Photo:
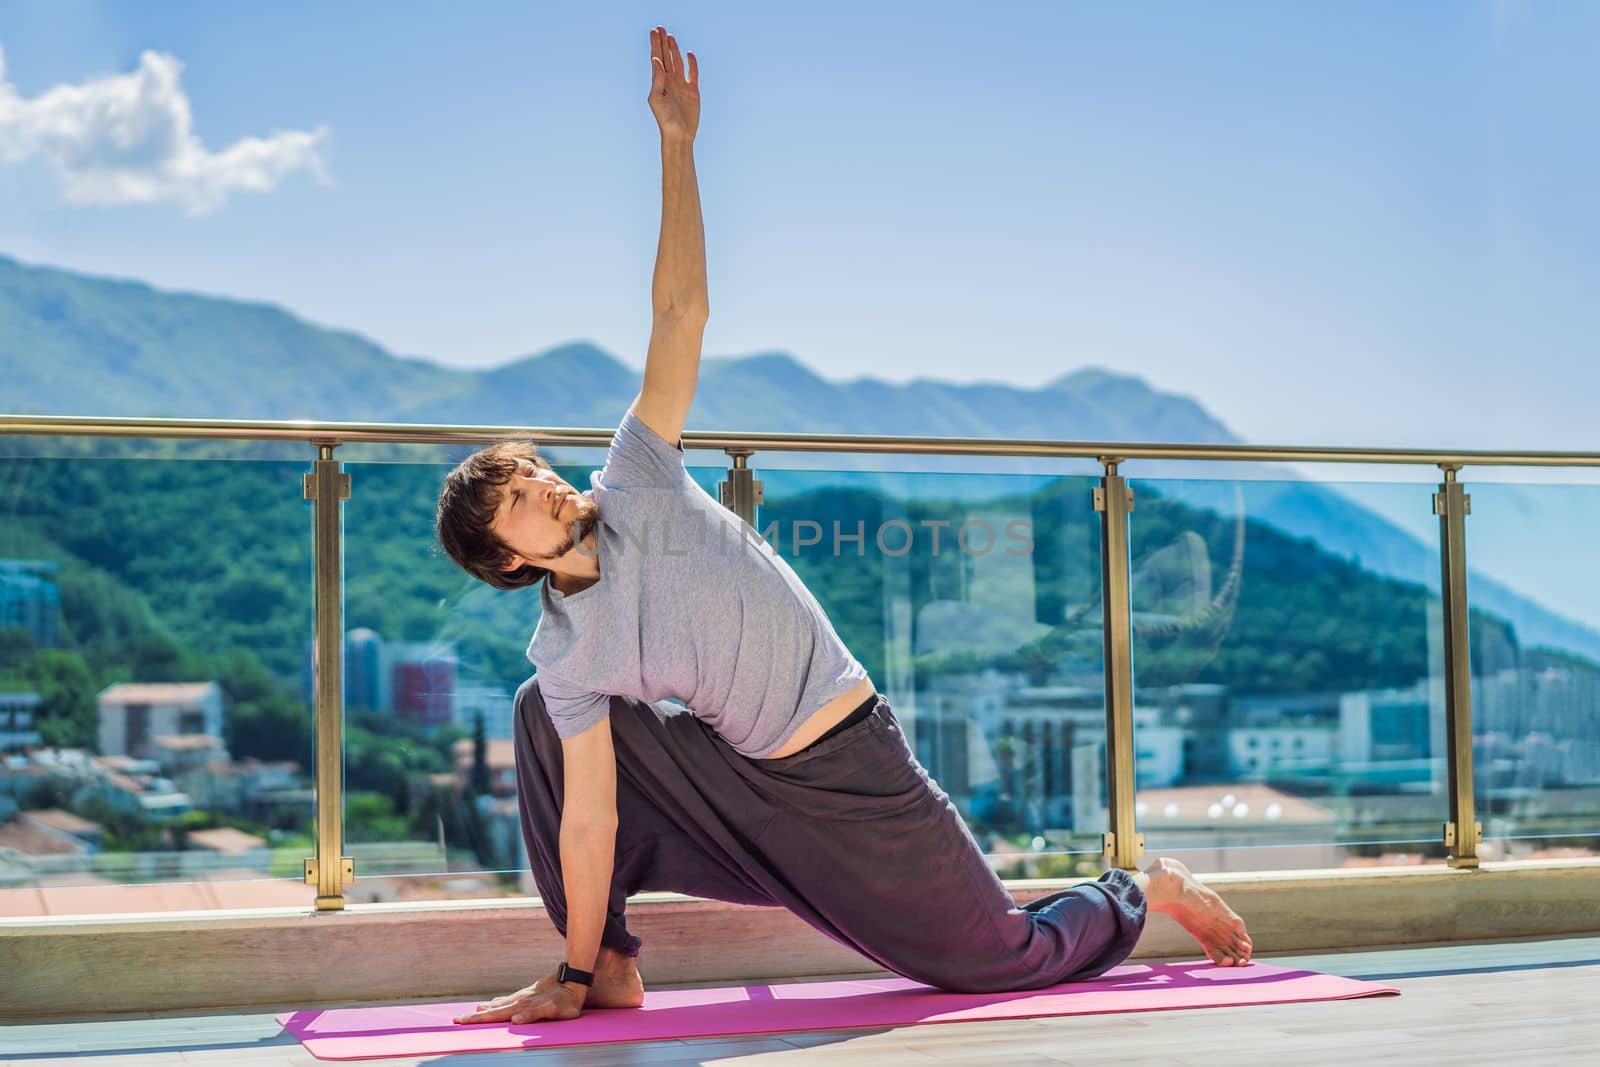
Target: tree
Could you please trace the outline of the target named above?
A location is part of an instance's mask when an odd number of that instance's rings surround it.
[[[29,632],[23,628],[0,628],[0,673],[20,668],[34,653],[37,647]]]
[[[411,838],[411,831],[405,819],[395,814],[389,797],[381,793],[353,792],[345,797],[345,823],[350,837],[370,841],[403,841]]]
[[[94,680],[88,666],[78,653],[52,649],[37,651],[25,666],[24,675],[29,685],[39,693],[41,700],[36,720],[41,740],[49,746],[96,748],[98,743],[98,716],[94,696]]]
[[[23,794],[19,806],[24,810],[39,810],[68,807],[71,792],[64,779],[55,775],[51,775],[32,783]]]
[[[469,794],[474,797],[492,793],[492,781],[487,763],[485,730],[482,712],[478,711],[474,717],[473,750],[473,764],[469,781]]]
[[[252,651],[236,649],[208,667],[207,674],[215,677],[228,698],[229,709],[224,722],[225,743],[235,759],[250,756],[266,761],[294,761],[309,768],[313,754],[313,723],[310,711],[288,687],[268,673]]]
[[[433,839],[442,824],[446,847],[470,851],[480,867],[491,868],[499,865],[488,837],[486,821],[474,803],[468,802],[449,787],[436,786],[427,792],[413,814],[410,825],[412,836]]]

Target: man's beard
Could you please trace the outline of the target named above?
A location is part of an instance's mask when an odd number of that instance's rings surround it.
[[[599,518],[599,509],[597,504],[589,497],[581,493],[573,493],[577,513],[568,528],[568,537],[560,546],[550,553],[539,557],[546,560],[553,560],[565,555],[592,533],[598,524]]]

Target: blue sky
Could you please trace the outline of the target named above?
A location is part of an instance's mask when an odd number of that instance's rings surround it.
[[[270,142],[250,188],[140,199],[138,189],[71,195],[59,154],[0,125],[0,250],[27,261],[279,304],[317,323],[357,330],[397,353],[468,366],[494,365],[579,338],[642,366],[659,211],[657,134],[646,104],[649,27],[663,21],[701,61],[704,108],[697,152],[709,255],[711,357],[786,350],[827,376],[1042,382],[1089,363],[1140,375],[1157,388],[1192,395],[1246,439],[1262,443],[1588,449],[1600,374],[1600,179],[1593,113],[1600,72],[1600,5],[1507,3],[853,5],[615,4],[115,4],[49,1],[0,6],[6,87],[13,104],[139,70],[146,49],[181,64],[177,85],[210,174],[243,173],[225,154],[244,137]],[[130,139],[128,166],[166,147]],[[110,132],[86,165],[121,150]]]

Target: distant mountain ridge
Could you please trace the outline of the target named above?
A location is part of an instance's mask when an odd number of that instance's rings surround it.
[[[600,427],[613,426],[639,388],[642,373],[588,342],[572,342],[488,370],[463,370],[394,355],[355,332],[319,327],[273,305],[161,290],[139,281],[98,278],[56,268],[26,265],[0,254],[0,413]],[[865,377],[846,382],[828,381],[785,352],[765,352],[739,358],[705,358],[690,424],[693,428],[779,432],[1209,444],[1240,443],[1227,427],[1191,398],[1159,392],[1138,378],[1094,366],[1071,371],[1034,390],[996,383],[954,384],[921,378],[901,385]],[[1377,513],[1338,494],[1264,465],[1210,464],[1205,475],[1281,476],[1282,482],[1251,485],[1245,501],[1250,514],[1388,576],[1417,581],[1437,552]],[[1600,658],[1600,634],[1476,572],[1470,580],[1474,604],[1512,621],[1525,644],[1547,644]],[[1226,510],[1210,481],[1162,481],[1160,490],[1187,502]],[[1144,464],[1135,475],[1189,478],[1199,473],[1192,467]]]
[[[92,278],[53,268],[26,266],[0,255],[0,381],[7,383],[0,405],[13,413],[116,416],[172,416],[244,418],[331,418],[341,409],[372,417],[452,388],[459,374],[421,361],[399,359],[353,332],[320,328],[270,305],[157,290],[141,282]]]
[[[0,407],[15,414],[472,423],[488,425],[612,426],[638,389],[642,373],[588,342],[572,342],[488,370],[465,370],[397,356],[354,332],[320,327],[273,305],[159,290],[143,282],[98,278],[55,268],[26,265],[0,254],[0,379],[8,383]],[[829,382],[786,353],[767,352],[739,358],[705,358],[692,425],[715,429],[991,437],[1064,437],[1106,440],[1233,441],[1233,435],[1191,399],[1156,392],[1139,379],[1099,369],[1076,370],[1035,391],[1002,384],[960,385],[923,379],[900,385],[869,378]]]

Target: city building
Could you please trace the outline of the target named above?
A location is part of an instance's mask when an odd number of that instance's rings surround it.
[[[427,643],[390,645],[388,654],[393,701],[393,710],[396,715],[428,726],[440,726],[452,722],[457,657],[452,646]]]
[[[1443,678],[1422,678],[1411,686],[1344,693],[1340,696],[1337,747],[1339,774],[1359,788],[1363,785],[1421,788],[1441,794],[1445,788],[1444,731],[1444,687]]]
[[[264,838],[230,827],[218,827],[204,830],[189,830],[185,836],[187,848],[228,855],[242,867],[258,872],[266,870],[270,860],[270,850]]]
[[[346,634],[343,673],[346,708],[386,712],[391,709],[391,679],[385,663],[386,651],[383,638],[372,629],[356,628]]]
[[[1238,783],[1140,790],[1135,806],[1136,825],[1145,838],[1147,854],[1175,853],[1196,871],[1227,871],[1338,867],[1345,851],[1337,842],[1339,835],[1335,811],[1315,800],[1295,796],[1262,784]]]
[[[1539,667],[1509,668],[1473,677],[1475,743],[1480,750],[1479,782],[1486,793],[1503,794],[1557,787],[1600,785],[1600,717],[1593,713],[1600,704],[1600,672],[1568,663]]]
[[[1032,685],[1023,674],[987,670],[965,674],[935,675],[918,694],[913,736],[916,755],[948,794],[982,820],[990,805],[1005,801],[1008,821],[1013,814],[1027,830],[1079,829],[1103,812],[1100,789],[1104,771],[1105,724],[1104,687],[1072,684]],[[1167,707],[1140,704],[1134,708],[1137,774],[1140,788],[1172,785],[1185,776],[1190,728],[1178,726]]]
[[[178,789],[175,782],[163,774],[160,764],[155,759],[143,759],[125,755],[115,755],[91,758],[89,775],[78,783],[70,799],[73,807],[79,807],[92,798],[100,798],[116,810],[149,819],[169,818],[193,809],[190,798]]]
[[[14,883],[31,884],[41,866],[51,868],[89,857],[99,850],[102,827],[61,809],[16,812],[0,822],[0,890],[7,890]]]
[[[455,687],[452,712],[454,724],[470,733],[475,727],[475,719],[481,715],[484,724],[485,738],[508,741],[513,740],[514,706],[514,694],[501,687],[493,686],[463,684]]]
[[[26,632],[35,645],[52,648],[58,643],[60,623],[60,598],[55,576],[59,569],[59,564],[45,561],[6,559],[0,561],[0,630],[17,629]]]
[[[97,699],[99,714],[99,751],[104,756],[153,757],[158,750],[154,742],[158,738],[176,735],[206,735],[219,740],[222,736],[223,696],[220,686],[215,681],[198,683],[126,683],[112,686],[101,692]]]
[[[346,633],[341,667],[345,707],[350,710],[385,712],[392,710],[392,648],[376,631],[366,628],[355,628]],[[317,653],[315,641],[307,641],[303,647],[302,671],[299,677],[300,695],[307,706],[314,706],[316,697],[315,684]]]
[[[44,809],[22,812],[18,817],[22,822],[42,831],[55,834],[64,840],[84,846],[84,851],[91,854],[100,850],[104,829],[101,825],[64,809]]]
[[[1134,707],[1133,712],[1136,792],[1141,796],[1173,786],[1184,777],[1186,732],[1181,728],[1161,725],[1161,710],[1156,708]],[[1070,786],[1073,797],[1070,826],[1077,833],[1098,834],[1107,826],[1105,770],[1106,764],[1106,744],[1104,714],[1102,710],[1097,733],[1086,723],[1071,753],[1072,776]]]
[[[20,751],[38,747],[42,743],[40,735],[35,727],[35,715],[42,702],[41,694],[25,691],[0,692],[0,753]]]
[[[1230,778],[1260,780],[1286,773],[1302,774],[1308,771],[1326,772],[1334,755],[1338,732],[1333,726],[1291,725],[1242,727],[1227,731]]]
[[[300,788],[300,764],[294,761],[264,762],[252,756],[239,761],[213,759],[175,771],[173,775],[179,788],[188,795],[195,808],[243,815],[250,818],[267,820],[281,807],[307,812],[311,810],[312,790]]]
[[[37,762],[30,754],[0,754],[0,817],[5,817],[19,808],[22,802],[33,790],[54,779],[52,772]]]
[[[491,795],[498,797],[516,796],[516,776],[514,742],[509,740],[490,740],[485,742],[485,759],[490,777]],[[474,742],[470,737],[456,740],[452,747],[452,755],[455,787],[461,796],[471,796],[470,784],[474,758]]]
[[[152,756],[166,774],[176,777],[187,771],[213,763],[228,764],[231,760],[221,737],[203,733],[186,733],[154,737],[150,742]]]

